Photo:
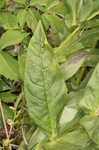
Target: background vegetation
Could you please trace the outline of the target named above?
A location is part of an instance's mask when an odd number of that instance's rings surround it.
[[[0,0],[0,150],[56,150],[99,150],[99,0]]]

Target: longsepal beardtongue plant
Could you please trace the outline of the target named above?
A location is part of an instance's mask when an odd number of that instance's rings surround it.
[[[0,149],[9,150],[99,150],[99,75],[99,0],[25,0],[0,0]]]

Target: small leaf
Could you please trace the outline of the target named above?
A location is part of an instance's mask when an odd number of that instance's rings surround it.
[[[71,92],[68,94],[68,98],[67,98],[68,100],[66,105],[63,111],[59,122],[60,124],[60,133],[66,132],[64,131],[67,130],[73,126],[77,126],[75,125],[79,124],[79,120],[83,117],[83,113],[79,108],[79,102],[83,94],[83,90],[78,90],[80,91]]]
[[[47,138],[45,134],[44,134],[38,127],[32,135],[29,141],[28,148],[30,150],[33,148],[42,141],[44,141],[42,140],[46,138],[47,141]]]
[[[56,123],[59,121],[60,115],[64,107],[66,100],[66,94],[67,90],[64,81],[63,76],[53,54],[52,48],[50,47],[48,43],[42,26],[40,21],[33,37],[30,42],[28,50],[26,63],[25,74],[25,95],[27,103],[28,109],[28,111],[31,117],[39,127],[40,127],[45,131],[48,136],[52,136],[57,133],[56,132]]]
[[[8,90],[9,88],[9,87],[0,77],[0,92],[4,90]]]
[[[64,79],[67,80],[70,78],[76,73],[83,63],[85,59],[85,57],[88,52],[89,51],[85,50],[74,54],[67,59],[66,62],[62,63],[61,66],[62,71],[64,75]]]
[[[5,120],[7,121],[9,119],[13,119],[14,115],[13,111],[7,106],[9,105],[3,104],[2,104],[4,116],[5,116]],[[2,126],[2,119],[1,110],[0,113],[0,126]]]
[[[88,56],[87,54],[84,60],[83,66],[96,67],[96,66],[99,61],[99,50],[97,49],[90,49],[88,53]]]
[[[0,39],[0,50],[1,50],[11,45],[17,44],[21,42],[27,35],[27,33],[22,33],[21,31],[17,30],[9,30],[4,33],[3,34],[1,38]]]
[[[0,8],[4,7],[4,6],[6,2],[6,0],[0,0]]]
[[[17,3],[21,5],[26,5],[27,1],[25,0],[14,0],[14,3]]]
[[[28,131],[27,130],[25,134],[26,136],[25,135],[28,144],[33,134],[34,134],[34,127],[30,128]],[[27,145],[24,140],[21,141],[21,144],[19,145],[18,150],[26,150],[27,147]],[[34,139],[33,140],[34,141]],[[29,144],[28,145],[29,145]]]
[[[80,17],[80,21],[83,21],[88,19],[88,20],[92,18],[92,15],[94,18],[94,14],[97,14],[95,13],[99,11],[99,6],[98,8],[99,4],[99,1],[97,0],[93,0],[91,1],[86,1],[81,4]],[[94,6],[94,7],[93,8],[93,6]]]
[[[47,35],[49,40],[50,38],[51,43],[56,46],[58,46],[61,42],[61,40],[62,42],[65,38],[70,32],[65,25],[65,24],[64,20],[56,16],[51,15],[46,13],[45,12],[42,16],[42,21],[46,30],[48,32]]]
[[[9,29],[18,29],[17,19],[15,15],[8,13],[0,13],[0,26],[5,27],[3,28],[8,30]]]
[[[16,60],[6,52],[0,52],[0,74],[1,74],[7,78],[13,80],[18,80],[19,78],[18,64]]]
[[[17,15],[17,21],[22,28],[24,25],[25,24],[27,11],[25,9],[21,9],[21,11],[20,9]]]
[[[45,8],[47,4],[47,1],[49,0],[41,0],[43,1],[39,0],[31,0],[30,2],[30,6],[32,6],[32,5],[36,7],[41,10],[45,10]]]
[[[34,11],[30,9],[28,9],[26,16],[26,22],[29,28],[34,32],[37,26],[38,21],[36,15],[37,12]]]
[[[86,130],[90,138],[99,146],[99,117],[97,116],[89,115],[84,116],[81,120],[81,124]]]
[[[98,93],[99,89],[99,85],[98,87],[99,83],[99,63],[98,63],[93,73],[92,74],[92,75],[84,91],[84,93],[82,97],[80,102],[80,106],[86,113],[90,113],[95,114],[96,110],[98,113],[99,109],[99,91]]]
[[[2,102],[9,103],[13,102],[16,98],[16,95],[13,94],[9,92],[4,92],[0,93],[0,98]]]

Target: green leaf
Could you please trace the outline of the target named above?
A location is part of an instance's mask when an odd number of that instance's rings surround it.
[[[98,8],[99,5],[99,1],[97,0],[94,0],[90,1],[85,1],[84,3],[84,0],[81,4],[80,15],[79,14],[80,21],[84,21],[85,20],[90,19],[95,16],[96,16],[97,12],[99,15],[99,6]],[[94,6],[94,7],[93,8],[93,6]]]
[[[99,27],[99,19],[98,18],[94,18],[94,19],[86,21],[85,20],[82,24],[81,22],[81,26],[83,29],[96,28],[94,27]]]
[[[66,0],[68,1],[64,1],[64,4],[66,8],[68,11],[67,15],[66,13],[65,15],[66,23],[68,23],[68,25],[71,25],[72,22],[72,25],[76,25],[77,21],[77,14],[79,10],[80,2],[80,0],[74,0],[76,1],[72,0]]]
[[[27,3],[27,1],[25,0],[14,0],[14,3],[17,3],[21,5],[26,5]]]
[[[18,29],[17,19],[15,15],[14,14],[6,13],[0,13],[0,26],[4,27],[4,29]]]
[[[99,146],[99,117],[97,116],[89,115],[87,115],[82,118],[84,119],[81,119],[81,124],[86,130],[90,138]]]
[[[17,21],[22,28],[24,25],[25,24],[27,11],[25,9],[21,9],[21,11],[20,9],[17,15]]]
[[[66,37],[66,38],[60,45],[56,50],[55,52],[57,56],[58,57],[60,57],[57,59],[60,59],[64,57],[66,57],[66,58],[73,53],[81,50],[86,48],[89,49],[87,48],[92,48],[94,43],[99,39],[99,29],[97,28],[89,29],[85,31],[81,30],[80,27],[77,27],[73,32]]]
[[[44,9],[43,8],[42,6],[46,6],[47,5],[47,1],[49,0],[41,0],[43,1],[39,0],[38,1],[36,0],[31,0],[30,2],[30,6],[34,5],[35,6],[40,9]]]
[[[8,90],[9,88],[9,87],[2,79],[1,77],[0,79],[0,92],[4,90]]]
[[[99,10],[99,2],[98,0],[94,0],[88,1],[89,0],[84,1],[80,0],[74,0],[76,1],[72,0],[68,0],[64,2],[65,4],[66,9],[68,10],[67,14],[65,14],[66,23],[70,22],[69,23],[69,25],[76,25],[76,24],[85,20],[87,20],[95,13]]]
[[[53,0],[55,1],[51,0],[47,0],[47,5],[46,12],[50,10],[52,8],[58,5],[60,5],[61,2],[58,0]]]
[[[30,128],[27,132],[26,130],[25,136],[27,141],[29,143],[29,142],[31,138],[34,133],[34,127]],[[23,139],[20,145],[19,144],[18,150],[27,150],[27,145]],[[33,140],[32,143],[34,140],[33,138]],[[29,144],[28,144],[28,145],[29,145]]]
[[[9,103],[13,102],[16,98],[16,95],[13,94],[9,92],[4,92],[0,93],[0,98],[2,102]]]
[[[18,80],[19,78],[18,64],[16,60],[6,52],[0,52],[0,74],[4,76],[9,79],[14,80]]]
[[[34,32],[37,26],[38,21],[37,18],[36,14],[37,16],[37,14],[38,13],[30,9],[28,9],[26,16],[26,22],[29,28],[32,29],[33,33]]]
[[[21,42],[28,34],[26,33],[24,33],[18,30],[9,30],[4,33],[3,34],[1,38],[0,39],[0,50],[1,50],[11,45],[17,44]]]
[[[59,0],[53,0],[55,1],[51,0],[41,0],[43,1],[37,0],[39,1],[35,0],[31,0],[30,2],[30,6],[32,6],[32,5],[38,8],[43,11],[45,11],[49,10],[49,9],[54,7],[55,6],[56,6],[60,3]]]
[[[53,54],[52,48],[49,46],[41,23],[39,22],[38,26],[33,37],[30,42],[28,50],[26,63],[25,76],[25,95],[27,103],[28,109],[28,111],[31,117],[39,127],[40,127],[45,131],[48,136],[52,136],[56,134],[56,124],[58,121],[60,117],[60,115],[64,107],[66,99],[66,94],[67,90],[64,81],[63,76],[57,63]]]
[[[12,110],[7,106],[9,105],[3,104],[2,104],[4,116],[6,121],[9,119],[11,119],[12,120],[14,116],[14,114]],[[0,126],[2,126],[2,122],[3,124],[2,119],[1,110],[0,112]]]
[[[0,8],[4,7],[4,6],[6,2],[6,0],[0,0]]]
[[[18,58],[19,70],[20,77],[22,81],[24,81],[24,77],[25,67],[26,53],[26,51],[22,46],[19,50]]]
[[[60,42],[64,40],[65,38],[70,32],[65,25],[65,21],[64,23],[63,19],[60,18],[54,15],[55,16],[46,13],[45,12],[43,16],[42,14],[42,21],[46,30],[47,32],[48,30],[47,36],[48,34],[48,40],[49,38],[52,44],[53,45],[57,46],[61,43]]]
[[[52,140],[54,141],[48,143],[44,143],[44,146],[45,150],[61,150],[59,149],[64,150],[85,150],[86,147],[90,144],[90,140],[86,132],[84,132],[86,131],[82,129],[79,129],[75,130],[66,134],[65,132],[60,138],[59,136],[56,140]]]
[[[58,5],[53,6],[55,7],[50,7],[50,13],[56,15],[54,14],[58,14],[60,16],[62,16],[60,17],[64,19],[67,12],[67,10],[63,1],[59,1]]]
[[[88,53],[85,58],[83,65],[84,66],[86,66],[95,67],[99,61],[99,50],[97,49],[90,49]]]
[[[38,127],[32,135],[29,141],[28,148],[29,150],[34,149],[34,147],[46,138],[47,141],[47,138],[43,132],[42,132]]]
[[[84,0],[86,1],[80,0],[64,0],[62,1],[61,1],[59,5],[57,5],[50,9],[50,12],[54,14],[58,14],[64,18],[66,24],[69,28],[75,25],[77,25],[80,23],[78,22],[83,22],[83,21],[91,19],[97,15],[98,13],[99,15],[99,10],[98,5],[99,7],[99,1],[97,0]]]
[[[66,105],[63,111],[59,122],[60,124],[60,133],[66,132],[64,131],[67,130],[73,126],[75,126],[79,124],[79,121],[83,115],[82,111],[79,109],[79,102],[82,96],[83,92],[83,90],[78,90],[80,91],[71,92],[69,93],[67,98],[68,100]]]
[[[87,113],[95,114],[95,112],[99,112],[99,91],[98,93],[99,89],[99,63],[98,63],[93,73],[92,74],[92,75],[86,87],[85,88],[84,93],[81,99],[80,103],[80,107]]]
[[[30,5],[38,5],[36,4],[41,5],[45,5],[47,2],[47,0],[41,0],[43,1],[37,0],[39,1],[33,0],[31,0],[30,3]]]
[[[89,51],[85,50],[74,54],[68,58],[65,62],[61,64],[61,68],[64,75],[64,79],[67,80],[73,76],[78,70],[82,65],[85,59],[85,57],[88,52]]]

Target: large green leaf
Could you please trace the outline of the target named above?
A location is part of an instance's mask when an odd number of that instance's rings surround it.
[[[98,63],[93,73],[92,74],[92,75],[84,91],[84,93],[81,99],[80,103],[80,107],[84,110],[86,111],[84,112],[95,114],[96,112],[99,113],[99,63]]]
[[[63,76],[53,54],[51,47],[49,46],[41,23],[39,23],[34,35],[29,45],[27,56],[25,74],[25,95],[27,103],[28,109],[28,111],[31,117],[39,127],[46,131],[47,135],[52,136],[50,135],[54,136],[56,133],[56,124],[58,121],[66,100],[66,92],[67,92],[63,77]]]
[[[18,64],[16,60],[6,52],[0,52],[0,74],[4,76],[9,79],[14,80],[18,80],[19,78]]]
[[[1,38],[0,39],[0,50],[1,50],[11,45],[17,44],[21,42],[27,35],[27,33],[24,33],[18,30],[9,30],[4,33],[3,34]]]
[[[86,131],[82,129],[78,129],[71,132],[67,133],[64,133],[61,137],[57,137],[57,139],[53,140],[54,141],[48,143],[44,143],[44,146],[45,150],[61,150],[59,149],[64,150],[85,150],[88,145],[89,147],[90,141],[90,140],[86,132],[84,132]]]

